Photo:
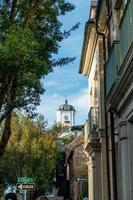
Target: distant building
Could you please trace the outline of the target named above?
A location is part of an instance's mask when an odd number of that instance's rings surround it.
[[[68,139],[72,137],[73,139],[79,136],[83,133],[84,125],[76,125],[74,126],[70,126],[72,127],[67,130],[63,131],[62,132],[60,136],[59,134],[59,139]]]
[[[84,199],[82,198],[87,195],[87,161],[86,156],[84,153],[84,148],[83,143],[84,145],[84,139],[83,135],[80,135],[71,142],[70,144],[66,145],[65,149],[66,151],[66,164],[67,168],[66,175],[68,181],[69,179],[70,187],[70,195],[72,200],[76,200],[80,198],[80,199]]]
[[[82,152],[80,148],[79,150],[80,146],[83,150],[83,146],[81,145],[83,141],[83,139],[81,140],[83,132],[84,126],[82,125],[75,125],[75,116],[76,112],[74,106],[68,104],[67,98],[64,104],[57,107],[57,125],[61,127],[61,131],[58,137],[59,146],[61,155],[57,163],[56,168],[56,183],[57,193],[57,197],[63,197],[64,199],[68,199],[72,198],[73,195],[71,194],[70,187],[73,180],[70,179],[73,178],[68,175],[72,176],[72,173],[73,169],[74,169],[76,175],[76,170],[80,168],[81,164],[78,163],[78,167],[75,165],[70,166],[73,168],[72,171],[69,168],[69,160],[71,160],[71,156],[74,150],[75,152],[73,159],[74,163],[75,164],[77,160],[77,156],[78,157],[78,161],[81,161],[81,158]],[[70,144],[70,150],[68,147],[66,151],[66,145],[68,145],[74,141],[76,141],[74,144],[74,148],[72,144],[71,146]],[[75,185],[73,183],[73,189]],[[73,149],[72,151],[71,147],[75,149]]]
[[[57,124],[62,126],[63,127],[68,129],[69,128],[70,128],[75,125],[75,116],[76,112],[74,107],[73,106],[68,104],[68,100],[66,98],[65,103],[65,104],[59,106],[57,110]]]

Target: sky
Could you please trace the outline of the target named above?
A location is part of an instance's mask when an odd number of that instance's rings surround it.
[[[87,86],[88,88],[87,78],[77,72],[79,72],[80,59],[83,41],[85,24],[89,16],[89,8],[90,0],[69,0],[69,2],[74,4],[76,7],[74,11],[68,13],[61,18],[63,25],[62,30],[68,30],[74,25],[78,22],[80,22],[80,26],[77,30],[72,32],[70,37],[66,39],[61,43],[61,47],[59,51],[58,57],[75,57],[76,55],[76,59],[74,62],[62,67],[56,67],[53,72],[48,75],[43,81],[45,90],[46,90],[44,94],[41,98],[41,102],[37,109],[38,112],[44,115],[45,119],[47,119],[50,127],[56,120],[56,113],[58,106],[64,104],[66,96],[69,104],[74,106],[76,110],[75,125],[84,124],[87,117],[88,106],[87,95]]]

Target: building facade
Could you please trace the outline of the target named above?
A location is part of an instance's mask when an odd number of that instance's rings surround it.
[[[110,32],[110,47],[105,67],[106,67],[106,107],[108,127],[108,137],[109,149],[111,149],[111,152],[109,152],[110,164],[110,194],[111,198],[124,200],[125,199],[129,200],[133,199],[133,179],[133,170],[132,172],[133,164],[133,159],[132,155],[133,147],[133,133],[132,135],[133,127],[133,61],[132,63],[133,57],[133,0],[126,0],[120,1],[116,0],[111,2],[109,9],[109,13],[113,13],[109,20],[111,24],[107,27]]]
[[[88,118],[85,124],[85,149],[88,156],[88,175],[89,183],[88,187],[89,191],[89,199],[93,199],[97,200],[101,199],[103,200],[107,199],[107,195],[108,191],[107,186],[107,175],[106,168],[107,170],[106,155],[105,123],[104,110],[104,89],[103,56],[103,44],[102,37],[98,35],[96,28],[96,21],[97,1],[92,1],[91,3],[89,20],[87,21],[85,29],[84,40],[81,58],[80,71],[83,75],[88,77],[88,99],[89,103],[88,108]]]
[[[67,177],[69,178],[70,186],[70,199],[75,200],[82,199],[88,195],[87,184],[87,169],[86,156],[84,153],[83,143],[84,143],[83,135],[80,135],[71,142],[70,144],[66,145],[65,150],[66,148],[66,164],[68,169],[67,172]]]
[[[59,106],[57,110],[57,125],[61,126],[61,130],[59,135],[58,136],[58,141],[60,148],[61,155],[57,164],[56,171],[56,185],[58,192],[57,191],[57,196],[63,197],[65,199],[69,199],[78,200],[79,196],[81,195],[82,191],[80,188],[80,184],[79,180],[77,183],[76,177],[82,174],[83,176],[83,167],[82,169],[83,163],[83,134],[84,126],[82,125],[75,125],[75,114],[76,112],[74,106],[68,104],[68,102],[66,99],[65,104]]]
[[[68,100],[66,98],[65,103],[65,104],[59,106],[57,110],[57,124],[60,125],[62,126],[60,127],[64,127],[69,128],[75,125],[75,116],[76,112],[74,107],[73,106],[68,104]]]
[[[88,91],[89,101],[89,105],[88,109],[89,113],[85,126],[85,149],[88,154],[89,176],[89,199],[128,200],[133,199],[133,160],[132,156],[133,146],[133,136],[132,132],[133,128],[133,51],[133,0],[100,0],[91,2],[90,15],[88,22],[86,24],[83,47],[82,51],[80,67],[80,73],[88,77],[89,81],[89,87]],[[101,181],[99,177],[99,176],[101,176]]]

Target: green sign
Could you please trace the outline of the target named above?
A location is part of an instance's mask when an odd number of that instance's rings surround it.
[[[18,178],[17,182],[20,183],[33,183],[33,178],[27,177],[18,177]]]

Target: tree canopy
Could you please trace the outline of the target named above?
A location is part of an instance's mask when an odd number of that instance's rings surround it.
[[[18,177],[22,177],[26,176],[28,177],[32,177],[35,183],[36,188],[41,191],[41,190],[45,191],[54,176],[54,172],[56,164],[56,160],[59,154],[55,136],[53,135],[51,129],[51,134],[46,132],[42,126],[42,122],[46,123],[40,118],[36,120],[31,119],[23,115],[19,115],[15,114],[13,118],[13,122],[12,134],[4,155],[0,162],[0,180],[4,182],[0,183],[3,184],[6,182],[10,183],[16,183]]]
[[[60,43],[63,39],[68,37],[72,31],[78,28],[78,23],[74,26],[68,31],[61,32],[61,28],[62,24],[59,19],[59,17],[74,9],[74,5],[63,0],[3,0],[0,5],[0,74],[0,124],[5,118],[5,126],[3,132],[3,136],[0,142],[0,156],[3,155],[6,146],[10,137],[11,133],[11,117],[12,111],[16,108],[22,108],[26,110],[30,115],[34,115],[34,111],[37,105],[39,105],[40,99],[40,95],[44,93],[44,89],[41,81],[48,73],[53,71],[53,67],[59,65],[63,65],[73,61],[74,58],[65,57],[57,59],[58,60],[53,59],[52,54],[57,54],[60,46]]]

